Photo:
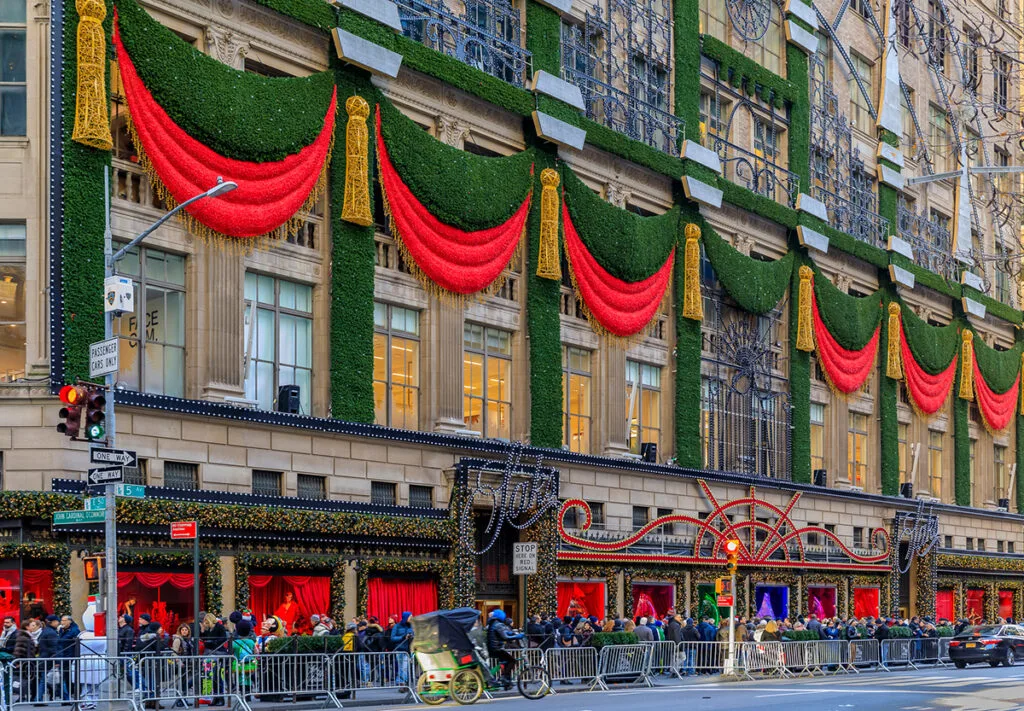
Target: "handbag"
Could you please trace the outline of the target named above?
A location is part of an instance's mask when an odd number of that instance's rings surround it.
[[[58,688],[62,685],[62,676],[58,667],[54,666],[45,673],[45,682],[47,686]]]

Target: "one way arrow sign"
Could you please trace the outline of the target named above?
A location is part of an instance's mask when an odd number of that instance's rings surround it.
[[[102,464],[123,467],[136,467],[138,462],[136,451],[96,447],[90,448],[90,462],[94,464]]]
[[[114,483],[119,483],[123,481],[123,468],[119,466],[118,467],[98,468],[89,469],[88,474],[88,483],[91,485],[98,485]]]

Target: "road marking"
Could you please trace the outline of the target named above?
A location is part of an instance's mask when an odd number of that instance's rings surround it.
[[[809,690],[805,691],[782,693],[764,694],[755,696],[755,698],[770,698],[788,696],[798,695],[815,694],[828,693],[827,691]]]

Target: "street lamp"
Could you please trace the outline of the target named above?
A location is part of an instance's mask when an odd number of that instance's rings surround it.
[[[104,253],[105,279],[114,276],[115,265],[133,248],[185,207],[206,198],[219,197],[237,188],[237,183],[218,177],[215,185],[203,192],[182,202],[162,216],[128,243],[114,253],[110,220],[110,203],[109,166],[104,172],[105,218]],[[115,507],[115,483],[107,483],[105,487],[105,632],[108,646],[117,644],[117,553]],[[114,449],[116,434],[115,405],[114,389],[117,373],[106,374],[105,384],[111,395],[107,404],[108,445]],[[113,312],[105,309],[104,324],[104,341],[113,338]],[[199,607],[196,601],[194,613],[197,633]],[[198,599],[198,587],[193,593]]]

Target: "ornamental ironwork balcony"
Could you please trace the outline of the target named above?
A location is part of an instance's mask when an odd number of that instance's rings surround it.
[[[847,233],[860,241],[884,248],[889,234],[889,221],[865,206],[839,196],[819,186],[812,186],[812,196],[825,204],[829,217],[829,224],[834,228]]]
[[[797,197],[799,193],[799,176],[783,167],[768,159],[758,151],[750,151],[732,143],[716,135],[709,134],[705,137],[704,145],[717,153],[722,164],[723,176],[732,182],[756,193],[791,207],[795,207]]]
[[[427,2],[420,0],[398,0],[400,18],[405,36],[518,87],[524,87],[526,70],[531,60],[531,53],[522,47],[519,11],[507,0],[466,0],[464,15],[458,15],[442,0]]]
[[[901,198],[897,205],[897,224],[899,236],[910,244],[913,250],[915,261],[926,269],[947,279],[958,280],[962,265],[952,256],[951,236],[948,226],[917,213]]]

